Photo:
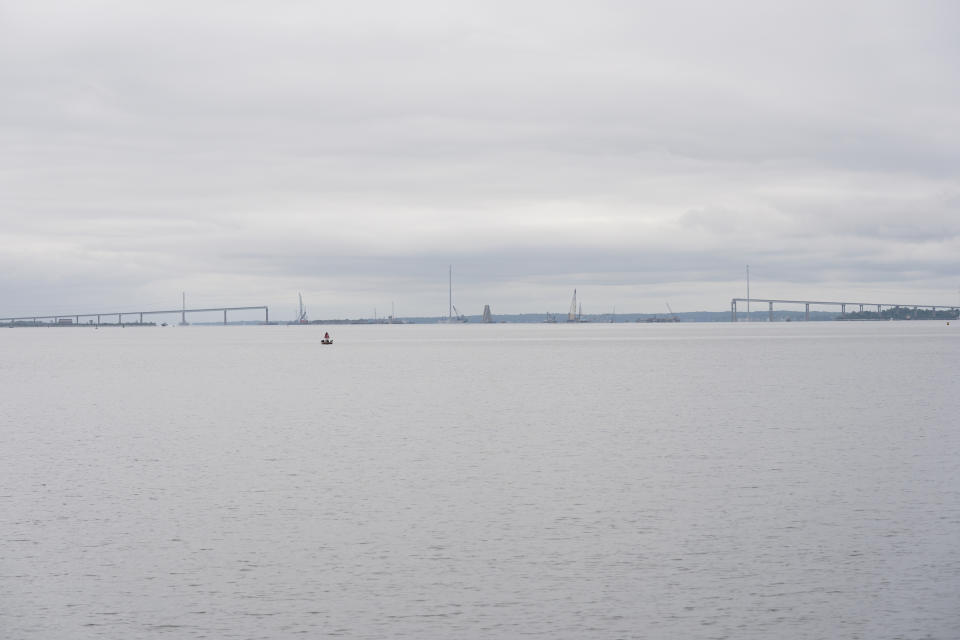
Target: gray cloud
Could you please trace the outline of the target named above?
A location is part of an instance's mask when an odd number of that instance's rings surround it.
[[[460,297],[507,311],[558,309],[574,285],[599,306],[658,311],[665,296],[692,308],[721,308],[740,291],[744,263],[750,262],[768,296],[887,294],[931,304],[956,301],[960,184],[960,46],[954,32],[960,13],[954,3],[734,3],[487,3],[471,10],[448,3],[372,3],[359,8],[335,3],[38,3],[0,3],[0,293],[5,313],[61,312],[83,305],[157,305],[187,288],[201,298],[283,305],[301,288],[321,300],[325,316],[358,314],[401,297],[407,314],[440,313],[445,307],[445,267],[455,264]]]

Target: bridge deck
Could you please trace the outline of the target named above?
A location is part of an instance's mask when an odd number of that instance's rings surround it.
[[[737,302],[746,302],[749,306],[750,302],[768,303],[769,320],[773,321],[773,304],[801,304],[805,306],[805,319],[809,320],[810,305],[819,305],[840,306],[842,313],[846,313],[846,306],[859,306],[861,312],[867,307],[876,309],[879,314],[883,308],[929,309],[936,313],[937,309],[944,310],[957,311],[960,307],[953,305],[913,305],[867,302],[827,301],[803,300],[768,299],[751,297],[747,298],[731,298],[731,321],[737,322]]]
[[[854,306],[858,305],[876,307],[892,307],[913,308],[936,309],[957,309],[958,305],[932,305],[924,304],[920,305],[912,304],[901,304],[851,301],[826,301],[802,300],[765,299],[752,297],[748,298],[732,298],[732,303],[739,302],[762,302],[783,304],[833,305],[838,306],[849,305]]]
[[[244,311],[253,310],[263,310],[269,319],[269,311],[267,306],[261,305],[257,306],[247,306],[175,309],[119,312],[83,313],[68,313],[52,315],[36,315],[13,317],[0,317],[0,322],[7,323],[30,320],[34,321],[67,318],[95,318],[115,316],[119,318],[126,316],[164,315],[177,314],[185,315],[189,313],[210,312]]]

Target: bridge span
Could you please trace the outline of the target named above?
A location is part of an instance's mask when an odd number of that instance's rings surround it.
[[[120,312],[73,314],[43,315],[0,318],[0,324],[7,324],[12,326],[17,322],[24,322],[31,321],[35,324],[43,320],[53,320],[57,322],[64,320],[74,320],[78,326],[81,318],[96,318],[96,325],[101,325],[101,318],[117,318],[117,324],[123,324],[123,318],[132,316],[137,317],[139,323],[143,323],[144,316],[155,315],[181,315],[181,323],[186,324],[186,315],[190,313],[211,312],[223,312],[223,324],[226,325],[228,320],[227,311],[240,311],[263,310],[265,324],[269,324],[269,311],[267,306],[238,306],[231,307],[194,308],[190,309],[184,308],[178,309]]]
[[[753,302],[768,303],[769,321],[773,322],[773,304],[786,304],[805,305],[805,320],[809,321],[810,305],[817,305],[836,306],[840,307],[841,314],[845,314],[847,306],[858,307],[860,312],[876,309],[878,314],[884,308],[929,309],[935,313],[938,309],[957,312],[958,306],[930,305],[915,305],[835,301],[787,300],[775,299],[752,298],[731,298],[731,322],[737,322],[737,302],[747,302],[749,309],[749,303]]]

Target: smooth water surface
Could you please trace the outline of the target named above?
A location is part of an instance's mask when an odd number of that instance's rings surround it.
[[[366,326],[329,327],[337,343],[321,347],[323,328],[313,326],[0,329],[0,635],[4,638],[493,638],[960,638],[960,322],[875,323]]]

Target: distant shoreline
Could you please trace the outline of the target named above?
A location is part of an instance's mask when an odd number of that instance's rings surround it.
[[[686,323],[730,323],[730,312],[699,311],[672,314],[641,314],[637,313],[584,315],[580,321],[574,322],[558,319],[552,314],[515,314],[493,315],[493,323],[484,323],[481,316],[464,316],[465,320],[454,324],[554,324],[563,325],[586,324],[663,324]],[[884,315],[858,313],[842,316],[835,312],[811,311],[806,321],[804,311],[775,311],[772,322],[793,322],[854,321],[867,322],[890,321],[956,320],[960,317],[960,313],[938,312],[934,317],[928,312],[915,317],[910,314]],[[361,318],[355,319],[345,318],[314,320],[304,323],[297,323],[293,321],[266,322],[253,320],[227,322],[227,326],[262,326],[266,324],[282,326],[393,325],[418,325],[445,324],[446,316],[386,319]],[[169,327],[178,326],[178,323],[135,322],[125,323],[95,323],[18,321],[0,325],[0,328],[26,328]],[[746,314],[738,313],[738,322],[767,323],[771,321],[767,311],[751,312],[748,320]],[[190,323],[197,326],[224,326],[224,322],[211,321]]]

